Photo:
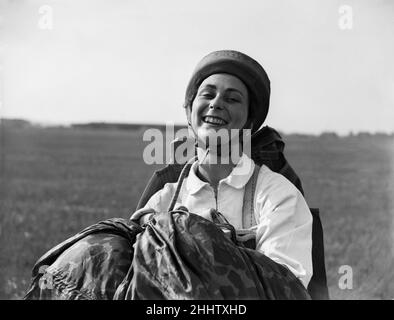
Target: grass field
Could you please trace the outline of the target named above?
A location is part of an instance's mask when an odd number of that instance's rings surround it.
[[[142,159],[143,141],[139,132],[98,130],[92,131],[55,128],[37,129],[2,130],[0,145],[0,299],[17,299],[22,297],[29,283],[31,269],[34,263],[46,250],[91,224],[112,217],[127,217],[131,214],[148,179],[156,167],[145,165]],[[394,207],[394,139],[385,138],[356,138],[330,139],[298,137],[290,137],[286,141],[286,156],[303,181],[307,202],[312,207],[319,207],[325,232],[326,262],[330,294],[333,299],[394,299],[394,229],[393,225]],[[353,289],[341,290],[338,285],[341,275],[337,272],[342,265],[349,265],[353,271]]]

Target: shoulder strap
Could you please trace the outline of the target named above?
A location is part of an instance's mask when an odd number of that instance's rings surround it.
[[[254,170],[252,175],[245,187],[243,202],[243,207],[242,211],[243,217],[243,221],[242,225],[243,229],[247,229],[255,225],[256,225],[256,221],[254,213],[254,197],[257,181],[258,175],[261,167],[255,164]]]
[[[146,186],[140,198],[135,210],[138,210],[145,206],[149,200],[155,193],[163,188],[166,183],[172,183],[177,182],[184,165],[176,164],[170,164],[165,167],[154,172],[152,176]]]
[[[181,172],[177,182],[177,186],[174,194],[171,201],[167,211],[170,212],[174,210],[174,207],[178,198],[183,182],[186,176],[188,175],[192,165],[196,160],[197,162],[197,155],[189,160],[183,168]]]

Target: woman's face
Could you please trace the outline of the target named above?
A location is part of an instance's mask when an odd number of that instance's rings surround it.
[[[209,137],[209,131],[224,129],[230,133],[230,129],[242,129],[248,118],[248,111],[249,103],[248,90],[242,81],[238,78],[229,74],[215,74],[206,78],[201,84],[198,90],[195,98],[192,104],[191,117],[191,124],[198,137],[204,141]]]

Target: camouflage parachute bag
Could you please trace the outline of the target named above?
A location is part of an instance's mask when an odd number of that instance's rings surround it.
[[[85,299],[134,299],[273,299],[309,299],[309,295],[299,280],[285,267],[274,262],[259,252],[248,248],[237,242],[235,237],[229,239],[218,225],[197,215],[181,210],[175,210],[169,213],[160,213],[151,218],[143,228],[133,222],[122,219],[112,219],[101,222],[86,229],[47,252],[34,266],[32,282],[25,299],[60,299],[64,300]]]

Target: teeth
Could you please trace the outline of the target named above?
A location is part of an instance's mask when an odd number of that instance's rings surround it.
[[[224,120],[213,117],[208,116],[204,118],[204,122],[210,123],[212,124],[216,124],[223,125],[227,123]]]

